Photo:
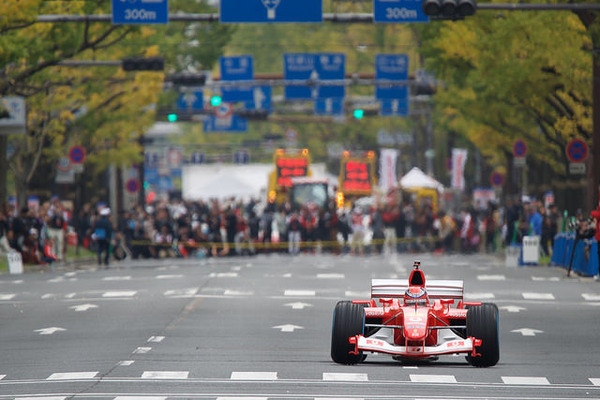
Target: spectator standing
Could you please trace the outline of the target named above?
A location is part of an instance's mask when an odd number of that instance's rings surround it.
[[[288,216],[288,221],[287,225],[288,233],[288,250],[289,254],[294,255],[298,254],[300,252],[301,232],[302,227],[300,219],[297,213],[294,212]]]
[[[92,227],[93,237],[96,243],[98,265],[101,266],[103,261],[105,268],[109,267],[110,248],[109,250],[110,243],[113,233],[113,229],[112,224],[109,218],[110,214],[110,208],[105,207],[100,210],[100,216],[94,223]]]
[[[385,239],[384,244],[384,252],[392,254],[397,252],[397,246],[396,225],[400,216],[399,207],[395,204],[389,203],[385,205],[382,213],[382,217],[384,225],[384,235]]]
[[[57,198],[53,200],[52,205],[49,211],[48,231],[47,232],[48,236],[52,241],[54,247],[53,252],[59,261],[64,260],[64,240],[66,223],[61,205]]]
[[[356,255],[363,255],[364,251],[365,228],[363,222],[364,217],[363,212],[361,207],[358,206],[354,208],[351,217],[351,227],[352,231],[351,248],[351,254]]]

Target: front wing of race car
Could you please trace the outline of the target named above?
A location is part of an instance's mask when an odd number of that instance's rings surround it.
[[[355,349],[351,354],[359,354],[360,351],[383,353],[399,356],[421,358],[431,356],[446,354],[465,353],[469,353],[474,357],[478,356],[476,348],[481,345],[482,341],[473,337],[469,337],[465,339],[451,340],[435,346],[397,346],[380,339],[364,337],[362,334],[349,338],[349,342],[355,345]]]

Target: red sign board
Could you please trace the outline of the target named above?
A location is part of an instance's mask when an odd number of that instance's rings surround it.
[[[579,163],[584,162],[587,157],[588,153],[588,147],[585,141],[578,139],[573,139],[567,144],[566,151],[566,155],[570,162],[575,163]]]
[[[277,182],[278,186],[283,187],[291,187],[292,185],[291,179],[295,177],[303,177],[307,176],[308,168],[308,162],[307,158],[301,157],[295,158],[280,158],[276,160],[277,174]]]
[[[513,155],[516,157],[525,157],[527,152],[527,146],[525,142],[521,139],[518,139],[514,142],[513,147]]]
[[[371,166],[372,164],[368,162],[357,160],[347,160],[343,166],[342,189],[345,193],[352,192],[370,192],[372,189],[371,179],[372,175]]]
[[[76,145],[76,146],[71,147],[68,154],[69,158],[69,160],[74,164],[80,164],[84,161],[86,156],[86,152],[84,148],[81,146]]]

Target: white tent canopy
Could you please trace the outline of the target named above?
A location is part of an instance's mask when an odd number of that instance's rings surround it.
[[[400,186],[407,188],[413,188],[417,187],[424,188],[431,188],[436,189],[441,192],[444,188],[442,184],[430,176],[426,174],[420,169],[417,167],[413,167],[409,172],[400,179]]]

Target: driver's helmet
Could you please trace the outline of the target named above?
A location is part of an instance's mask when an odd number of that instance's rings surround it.
[[[424,305],[428,304],[428,298],[427,293],[424,287],[420,286],[411,286],[405,291],[404,300],[404,305],[413,305],[417,304],[420,305]]]

